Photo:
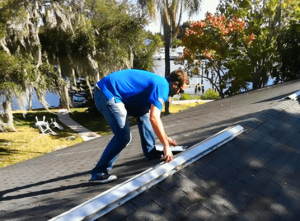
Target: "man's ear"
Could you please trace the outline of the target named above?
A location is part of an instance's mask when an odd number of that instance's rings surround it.
[[[170,82],[170,88],[177,89],[178,87],[178,81],[174,81],[176,82]]]

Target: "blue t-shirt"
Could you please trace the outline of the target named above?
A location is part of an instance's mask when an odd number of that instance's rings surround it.
[[[150,108],[151,104],[162,110],[163,104],[167,100],[169,93],[169,84],[166,78],[160,76],[150,72],[141,70],[129,69],[131,70],[124,70],[112,73],[100,80],[97,84],[98,86],[109,100],[114,97],[117,103],[122,101],[126,106],[145,108]]]

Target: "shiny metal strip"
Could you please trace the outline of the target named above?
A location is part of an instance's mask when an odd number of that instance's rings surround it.
[[[84,220],[94,220],[102,216],[128,201],[142,192],[148,189],[152,186],[160,182],[169,176],[211,152],[240,134],[244,131],[243,127],[239,125],[228,128],[197,144],[185,151],[175,157],[172,162],[166,163],[162,162],[154,167],[149,169],[114,187],[108,190],[88,201],[58,216],[51,219],[51,221],[66,221],[73,220],[71,221]]]

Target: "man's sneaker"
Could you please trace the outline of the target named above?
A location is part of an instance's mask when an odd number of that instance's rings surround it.
[[[94,176],[93,175],[89,181],[90,182],[105,183],[111,182],[117,179],[117,176],[113,175],[105,174],[104,175]]]

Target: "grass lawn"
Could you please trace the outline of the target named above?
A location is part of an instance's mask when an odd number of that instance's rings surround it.
[[[15,126],[18,131],[16,132],[4,132],[0,133],[0,168],[39,156],[53,151],[62,148],[68,147],[78,143],[83,142],[82,138],[71,130],[60,123],[57,118],[56,114],[57,110],[51,110],[51,113],[41,110],[35,111],[28,111],[25,119],[22,113],[18,112],[14,112],[14,116]],[[38,116],[39,120],[42,120],[43,116],[46,116],[46,121],[50,122],[50,118],[56,118],[57,122],[65,127],[63,131],[53,129],[57,134],[56,136],[50,135],[44,135],[39,133],[39,129],[35,128],[34,125],[36,121],[34,116]]]
[[[57,109],[51,109],[51,113],[44,110],[27,111],[26,118],[24,118],[22,112],[15,111],[14,114],[15,126],[18,132],[0,132],[0,168],[33,158],[59,149],[74,145],[83,141],[79,135],[61,123],[57,117]],[[106,123],[105,119],[99,114],[86,113],[87,108],[73,108],[70,115],[75,121],[92,131],[96,132],[102,136],[110,133],[110,129]],[[53,129],[57,134],[56,136],[50,135],[44,135],[40,133],[38,129],[34,127],[36,121],[35,116],[41,121],[44,115],[49,123],[51,118],[56,119],[57,122],[64,127],[63,131]],[[175,113],[189,108],[190,107],[198,105],[196,102],[191,104],[171,105],[170,108],[170,113]],[[131,118],[130,122],[131,126],[135,124],[135,119]],[[161,115],[164,116],[164,110]]]
[[[71,112],[70,113],[70,117],[75,121],[86,128],[103,136],[110,132],[111,131],[105,120],[102,115],[97,112],[98,113],[89,113],[87,112],[87,108],[72,108]]]
[[[204,104],[204,102],[202,103],[192,103],[188,104],[190,103],[184,104],[171,104],[170,106],[170,110],[169,110],[171,114],[173,114],[179,112],[183,110],[185,110],[191,107],[198,106],[196,105]],[[162,114],[163,115],[165,115],[165,111],[163,109]]]

